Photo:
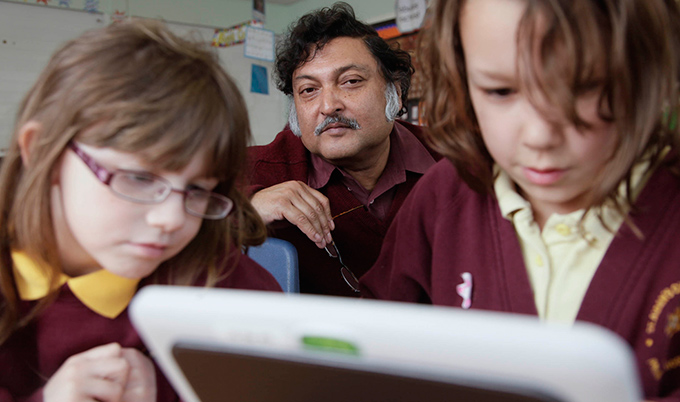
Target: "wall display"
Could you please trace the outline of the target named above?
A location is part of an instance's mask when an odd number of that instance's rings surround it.
[[[244,56],[256,59],[274,62],[274,56],[275,36],[273,31],[268,30],[251,26],[246,29]]]
[[[414,31],[420,29],[424,20],[427,8],[427,4],[426,0],[395,0],[396,25],[401,33],[409,33]]]
[[[54,51],[66,41],[75,37],[87,30],[106,26],[109,22],[109,16],[101,13],[92,13],[81,10],[63,8],[20,2],[0,1],[0,155],[4,152],[11,138],[17,108],[26,93],[35,82]],[[215,49],[222,65],[234,79],[243,95],[249,110],[249,115],[255,144],[265,144],[270,142],[287,122],[287,101],[284,95],[276,91],[268,96],[251,92],[252,61],[243,57],[244,50],[239,45]],[[215,28],[168,22],[168,26],[179,35],[185,35],[210,42],[215,35]],[[261,65],[271,67],[273,63],[262,60]],[[56,0],[47,1],[51,4],[57,4]]]

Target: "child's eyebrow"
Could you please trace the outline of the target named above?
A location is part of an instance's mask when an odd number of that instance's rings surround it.
[[[515,74],[510,74],[502,71],[498,71],[490,70],[482,68],[473,68],[468,70],[468,76],[476,81],[476,80],[497,81],[503,82],[514,81],[516,78]]]

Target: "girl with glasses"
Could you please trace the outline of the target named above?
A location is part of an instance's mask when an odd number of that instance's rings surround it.
[[[250,131],[244,102],[231,78],[221,69],[215,55],[197,44],[178,38],[157,22],[118,24],[82,35],[57,51],[21,105],[9,151],[3,160],[0,176],[0,401],[21,400],[175,401],[174,392],[146,354],[142,342],[127,318],[126,307],[138,288],[151,283],[229,287],[268,290],[280,289],[274,278],[239,251],[244,244],[259,244],[265,237],[264,226],[248,202],[236,189]]]
[[[677,0],[433,0],[428,29],[423,33],[422,64],[428,82],[424,107],[430,139],[447,159],[430,169],[413,190],[391,226],[376,264],[362,279],[362,296],[533,315],[545,321],[570,324],[577,320],[600,324],[624,338],[635,352],[646,398],[680,402],[680,135],[677,122],[680,78],[680,12]]]

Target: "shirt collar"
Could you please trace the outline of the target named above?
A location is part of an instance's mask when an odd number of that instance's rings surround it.
[[[49,277],[44,268],[40,266],[23,252],[13,251],[12,255],[14,266],[14,275],[20,298],[24,300],[37,300],[47,296],[50,292],[66,283],[77,298],[91,310],[102,316],[113,319],[125,310],[136,292],[140,279],[130,279],[117,276],[108,271],[103,269],[84,275],[72,278],[64,274],[61,274],[54,287],[50,288]]]
[[[390,174],[396,174],[408,171],[422,174],[436,162],[432,156],[425,147],[408,129],[396,121],[390,134],[390,152],[388,161],[386,167],[390,167]],[[317,155],[313,154],[311,156],[312,168],[309,173],[307,185],[315,189],[319,189],[327,185],[334,170],[342,172],[339,168]]]

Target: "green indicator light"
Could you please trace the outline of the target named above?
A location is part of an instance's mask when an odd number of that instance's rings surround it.
[[[304,336],[302,339],[303,346],[308,349],[352,355],[359,355],[359,350],[357,346],[349,342],[331,338],[311,336]]]

